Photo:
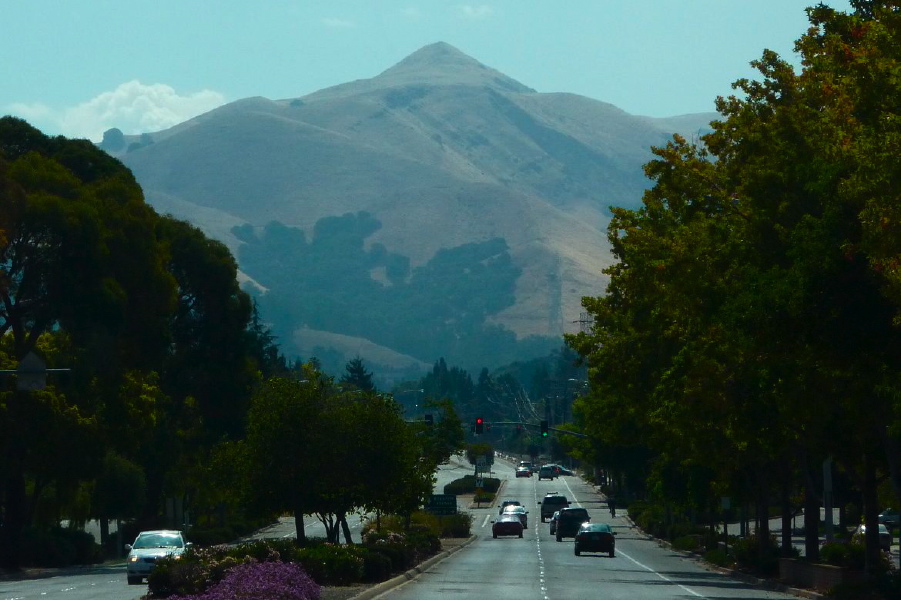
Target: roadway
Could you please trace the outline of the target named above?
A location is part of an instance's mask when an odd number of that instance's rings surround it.
[[[465,498],[460,497],[460,507],[474,513],[473,531],[478,538],[465,549],[430,567],[419,577],[385,593],[382,600],[444,600],[450,594],[459,599],[566,600],[601,596],[610,600],[639,600],[689,598],[765,600],[794,598],[785,594],[760,590],[704,568],[697,563],[662,547],[636,530],[622,517],[611,519],[593,487],[574,476],[538,482],[536,477],[515,479],[513,468],[499,465],[493,475],[504,481],[499,499],[517,499],[529,510],[529,526],[523,539],[513,537],[491,538],[491,521],[497,514],[497,507],[471,508]],[[0,600],[137,600],[146,593],[146,585],[127,586],[123,564],[60,571],[58,575],[49,578],[0,582]],[[617,533],[617,549],[615,558],[592,554],[575,557],[571,538],[558,543],[549,533],[547,524],[540,523],[538,501],[550,489],[565,494],[574,505],[587,508],[594,521],[609,521]],[[456,461],[439,469],[437,491],[442,491],[445,483],[472,472],[472,467]],[[294,519],[286,518],[252,537],[294,537]],[[322,525],[313,517],[304,521],[308,536],[323,535]],[[359,541],[360,519],[350,521],[354,541]]]
[[[529,511],[529,525],[523,539],[512,537],[491,538],[491,520],[497,516],[497,507],[471,509],[475,516],[473,527],[477,540],[466,548],[433,566],[420,576],[380,596],[381,600],[437,600],[453,595],[455,599],[548,600],[602,597],[611,600],[671,600],[675,598],[768,600],[795,598],[787,594],[757,589],[745,583],[706,569],[697,562],[664,548],[631,526],[629,521],[622,517],[612,518],[592,486],[575,477],[566,477],[538,482],[537,478],[515,478],[513,468],[497,465],[495,475],[504,481],[498,500],[519,500]],[[614,559],[597,553],[575,557],[571,538],[558,543],[549,533],[548,525],[540,521],[538,502],[551,489],[570,498],[571,505],[585,507],[595,522],[609,522],[617,533],[617,549]]]

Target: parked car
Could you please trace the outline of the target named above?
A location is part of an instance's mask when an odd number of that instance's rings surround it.
[[[574,537],[579,530],[582,524],[590,521],[590,517],[586,509],[582,508],[573,507],[571,508],[564,508],[560,509],[555,530],[555,538],[559,543],[565,537]]]
[[[901,516],[898,511],[891,508],[887,508],[878,515],[878,522],[884,525],[891,530],[899,528],[901,525]]]
[[[884,524],[879,524],[879,545],[881,549],[887,552],[890,551],[892,540],[892,534]],[[866,533],[866,525],[860,524],[856,529],[851,538],[863,544]]]
[[[492,534],[494,538],[507,535],[516,535],[520,538],[522,538],[524,528],[522,523],[516,515],[504,515],[492,522]]]
[[[520,477],[532,477],[532,472],[528,467],[524,467],[520,466],[522,467],[517,467],[515,474],[517,478]]]
[[[556,511],[569,506],[569,502],[566,497],[555,492],[549,492],[540,503],[540,516],[542,522],[551,517]]]
[[[553,515],[549,521],[549,535],[555,535],[556,531],[556,527],[559,516],[559,511],[555,511]]]
[[[608,552],[610,557],[615,557],[615,538],[616,532],[613,532],[610,525],[603,523],[583,523],[580,527],[575,536],[574,552],[577,557],[583,552]]]
[[[502,512],[502,516],[510,515],[514,515],[518,517],[521,521],[524,529],[528,527],[527,517],[528,513],[525,508],[519,505],[511,505],[504,508]]]
[[[559,475],[564,476],[572,476],[575,474],[572,470],[562,466],[559,466]]]
[[[549,465],[545,465],[540,467],[538,474],[538,480],[547,479],[552,480],[556,477],[556,473],[553,467]]]
[[[505,508],[509,506],[521,506],[521,502],[514,500],[505,500],[500,503],[499,509],[499,515],[503,513]]]
[[[173,530],[152,530],[140,532],[132,544],[126,544],[125,548],[128,552],[126,559],[126,567],[127,581],[129,585],[140,584],[144,578],[148,576],[156,565],[157,560],[166,556],[172,556],[179,557],[191,544],[186,541],[181,531]]]

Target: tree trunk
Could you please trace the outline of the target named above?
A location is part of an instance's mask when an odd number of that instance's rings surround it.
[[[869,576],[878,574],[881,555],[879,543],[878,515],[879,509],[877,493],[876,470],[873,457],[867,452],[864,456],[864,483],[862,491],[864,522],[866,527],[865,540],[865,568]]]
[[[27,524],[27,496],[24,466],[26,451],[26,444],[19,419],[19,408],[27,399],[27,392],[17,391],[9,395],[7,410],[11,431],[5,448],[6,478],[3,489],[6,497],[0,498],[4,503],[0,507],[0,526],[0,559],[2,566],[11,569],[18,569],[21,546],[21,534]]]
[[[346,515],[342,515],[340,519],[340,523],[344,536],[346,545],[352,545],[353,543],[349,526],[346,520]]]
[[[809,458],[805,451],[801,461],[801,467],[803,471],[804,493],[804,516],[805,538],[805,555],[808,560],[814,562],[819,561],[819,531],[820,501],[815,488],[815,483],[809,467]]]
[[[11,472],[7,479],[5,487],[6,496],[3,514],[3,526],[0,530],[0,559],[3,567],[14,570],[19,568],[19,556],[21,545],[21,534],[24,527],[25,499],[26,492],[24,476],[22,472],[21,465],[18,461],[10,461]]]
[[[786,481],[783,485],[781,503],[781,516],[782,532],[780,550],[781,557],[791,557],[793,553],[792,534],[793,508],[791,504],[790,491],[789,485]]]
[[[881,425],[880,430],[888,464],[891,483],[897,502],[901,505],[901,441],[895,438],[890,435],[887,427]]]
[[[100,544],[104,551],[106,551],[108,547],[109,535],[109,521],[104,517],[99,518],[100,536]]]
[[[757,546],[758,554],[761,558],[765,556],[769,550],[770,546],[769,505],[769,481],[765,474],[762,470],[758,472],[758,489],[756,502],[757,504]]]
[[[304,521],[304,514],[302,510],[296,508],[294,512],[296,535],[297,543],[300,545],[304,545],[306,543],[306,539]]]

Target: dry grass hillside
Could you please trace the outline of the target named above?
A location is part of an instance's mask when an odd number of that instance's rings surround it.
[[[541,94],[441,42],[425,47],[374,78],[335,86],[297,99],[248,98],[222,107],[173,128],[138,139],[120,157],[134,172],[156,210],[189,220],[229,246],[240,260],[242,243],[233,233],[234,226],[261,228],[273,220],[311,233],[316,222],[325,217],[367,211],[382,224],[365,242],[408,257],[413,267],[427,262],[438,250],[503,237],[521,274],[516,284],[515,303],[489,318],[518,334],[560,336],[579,315],[581,296],[602,294],[605,283],[601,272],[611,261],[606,240],[609,205],[637,206],[647,182],[640,168],[651,157],[650,146],[664,144],[674,131],[689,135],[703,128],[716,115],[689,115],[666,121],[633,116],[609,104],[570,94]]]

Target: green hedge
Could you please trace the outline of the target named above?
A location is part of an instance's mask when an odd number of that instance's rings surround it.
[[[445,485],[444,490],[445,494],[459,495],[466,494],[474,494],[476,490],[476,479],[474,475],[467,475],[462,478],[455,480],[450,483]],[[500,480],[496,478],[483,478],[483,491],[494,494],[498,491],[500,484]]]
[[[780,550],[775,536],[768,536],[762,549],[759,543],[759,537],[755,534],[743,539],[736,538],[734,542],[730,540],[732,553],[738,566],[764,577],[770,577],[778,575]]]
[[[301,548],[297,550],[291,558],[293,562],[299,563],[313,580],[321,585],[346,585],[362,581],[365,572],[363,552],[357,546],[339,546],[328,544],[315,547]]]
[[[64,567],[72,565],[84,565],[102,562],[102,547],[95,542],[93,535],[81,530],[59,527],[49,529],[29,528],[24,531],[18,551],[19,555],[19,560],[22,565],[44,567]]]
[[[148,579],[149,592],[152,597],[167,597],[171,595],[197,595],[223,579],[232,567],[249,562],[270,562],[277,561],[298,563],[318,585],[345,585],[362,582],[378,582],[409,569],[440,550],[440,541],[435,533],[425,526],[415,526],[405,534],[393,533],[367,534],[365,544],[339,545],[327,543],[321,539],[309,539],[304,547],[298,547],[293,539],[261,540],[231,546],[221,545],[203,548],[196,545],[188,548],[179,559],[168,557],[160,560]]]

